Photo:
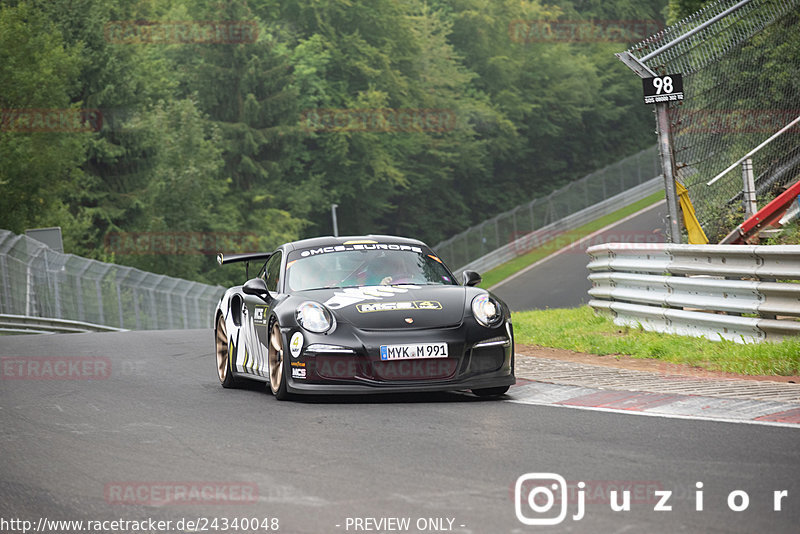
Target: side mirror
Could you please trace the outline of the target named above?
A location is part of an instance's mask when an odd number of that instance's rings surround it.
[[[244,284],[242,289],[245,294],[258,296],[265,301],[269,295],[266,283],[262,278],[254,278],[249,280]]]
[[[475,286],[481,282],[482,278],[480,274],[474,271],[467,270],[462,273],[463,281],[463,286]]]

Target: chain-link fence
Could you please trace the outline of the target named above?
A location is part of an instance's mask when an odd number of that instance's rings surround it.
[[[684,100],[669,103],[669,118],[677,180],[687,187],[699,221],[711,242],[717,242],[743,220],[742,201],[743,180],[741,168],[733,169],[709,187],[708,182],[800,115],[800,0],[720,0],[631,48],[628,53],[659,75],[683,74]],[[794,127],[757,152],[752,158],[758,203],[761,207],[800,175],[800,127]]]
[[[568,184],[544,197],[537,198],[464,231],[432,247],[457,272],[470,263],[514,242],[527,235],[542,229],[580,211],[612,198],[652,179],[661,173],[657,147],[653,146],[640,152]],[[653,191],[642,190],[645,197]],[[551,238],[556,236],[557,232],[553,230]]]
[[[105,263],[55,251],[36,240],[0,229],[0,313],[6,314],[71,320],[126,329],[165,329],[210,328],[215,305],[224,291],[221,286],[212,286],[142,271],[131,267]]]

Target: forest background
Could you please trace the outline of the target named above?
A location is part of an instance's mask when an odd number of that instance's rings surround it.
[[[134,2],[106,0],[0,1],[0,227],[21,233],[28,228],[61,226],[66,252],[186,279],[224,284],[240,281],[240,273],[219,269],[211,252],[269,250],[288,240],[332,233],[331,204],[337,204],[339,234],[392,233],[421,239],[432,244],[655,143],[653,111],[641,101],[641,82],[613,55],[702,6],[697,0],[489,0],[145,0]]]

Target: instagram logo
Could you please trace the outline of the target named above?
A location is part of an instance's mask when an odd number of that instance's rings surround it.
[[[567,513],[567,482],[562,476],[554,473],[527,473],[517,479],[514,492],[515,510],[517,518],[520,522],[526,525],[557,525],[565,520]],[[582,519],[584,512],[583,494],[579,491],[578,512],[572,519],[577,520]],[[586,485],[580,481],[577,486],[582,489]],[[557,507],[557,514],[553,511]]]

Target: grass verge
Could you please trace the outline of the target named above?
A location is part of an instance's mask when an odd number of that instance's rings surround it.
[[[596,231],[606,226],[657,202],[665,197],[663,192],[658,192],[632,204],[580,227],[574,230],[570,230],[553,237],[554,239],[531,251],[482,274],[483,280],[479,287],[489,288],[528,266],[546,257],[567,245],[579,240]]]
[[[647,332],[640,328],[633,328],[615,325],[609,318],[597,315],[587,305],[579,308],[518,312],[513,314],[515,339],[517,343],[545,346],[601,355],[627,355],[637,358],[650,358],[672,363],[688,365],[704,369],[750,375],[780,375],[785,376],[800,375],[800,339],[786,340],[780,343],[739,344],[728,341],[711,341],[707,339]]]

